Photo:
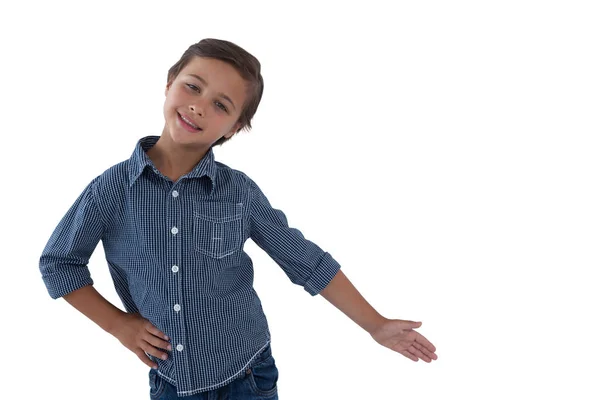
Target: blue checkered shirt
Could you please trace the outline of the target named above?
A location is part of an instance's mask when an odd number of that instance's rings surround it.
[[[93,282],[87,264],[98,243],[102,242],[109,269],[116,291],[128,313],[138,313],[170,337],[173,348],[167,360],[149,356],[159,366],[158,374],[177,388],[178,395],[185,396],[219,388],[242,376],[246,369],[270,342],[271,336],[259,297],[253,287],[253,262],[242,247],[249,237],[278,264],[293,283],[301,286],[312,296],[319,294],[341,268],[331,255],[309,240],[297,229],[289,227],[284,212],[272,207],[256,183],[245,174],[215,160],[212,147],[193,170],[174,183],[160,173],[145,153],[160,137],[148,136],[139,140],[130,158],[111,167],[90,182],[57,225],[42,253],[39,267],[50,297],[56,299]]]

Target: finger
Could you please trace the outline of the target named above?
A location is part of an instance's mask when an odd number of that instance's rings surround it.
[[[156,368],[158,366],[141,350],[143,349],[138,349],[138,350],[134,352],[142,362],[143,362],[147,365],[152,368]]]
[[[416,362],[418,361],[418,358],[416,357],[412,354],[407,351],[400,351],[401,354],[410,359]]]
[[[415,348],[419,349],[422,353],[426,355],[430,358],[434,360],[438,359],[437,358],[437,356],[435,353],[431,352],[426,348],[417,342],[414,342],[413,345]]]
[[[152,346],[146,342],[144,342],[141,346],[142,349],[147,353],[163,360],[165,360],[168,358],[168,354],[165,352],[163,352]]]
[[[420,344],[426,347],[429,351],[434,352],[436,351],[436,347],[428,340],[422,335],[420,334],[418,334],[416,338],[416,341]]]
[[[420,350],[411,345],[407,350],[408,350],[408,352],[421,359],[428,363],[431,362],[431,359],[420,351]]]
[[[169,342],[161,339],[153,335],[149,334],[143,337],[144,340],[154,346],[162,349],[171,350],[171,346]]]
[[[163,339],[168,340],[168,336],[162,332],[151,323],[148,321],[145,325],[145,329],[152,334]]]
[[[409,320],[394,320],[401,324],[402,329],[407,330],[416,329],[420,327],[422,323]]]

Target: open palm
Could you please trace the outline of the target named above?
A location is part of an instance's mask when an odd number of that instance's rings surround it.
[[[421,322],[408,321],[396,319],[386,319],[383,323],[376,328],[371,334],[374,340],[383,346],[395,351],[416,362],[421,359],[428,363],[437,359],[436,350],[435,346],[419,333],[413,330],[421,326]]]

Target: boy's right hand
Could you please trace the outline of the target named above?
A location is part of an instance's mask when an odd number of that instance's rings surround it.
[[[137,355],[140,360],[152,368],[158,367],[144,352],[159,358],[166,359],[168,354],[159,350],[153,346],[164,349],[171,350],[171,346],[167,340],[165,340],[166,335],[154,326],[146,319],[142,317],[139,313],[123,313],[116,325],[112,333],[122,344]]]

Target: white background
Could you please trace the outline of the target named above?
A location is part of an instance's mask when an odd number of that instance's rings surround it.
[[[360,292],[383,316],[424,322],[419,331],[437,346],[439,359],[429,364],[410,360],[382,346],[320,295],[314,297],[290,282],[276,263],[250,240],[245,247],[255,263],[255,287],[263,303],[273,337],[272,348],[279,371],[280,399],[463,399],[600,398],[598,356],[598,280],[600,227],[599,13],[594,1],[518,1],[330,2],[100,2],[4,2],[0,9],[2,142],[1,339],[4,348],[0,362],[2,398],[87,399],[148,399],[148,367],[115,339],[61,299],[51,300],[40,276],[39,257],[56,224],[92,178],[130,156],[139,137],[161,133],[164,122],[162,110],[167,71],[190,45],[206,37],[225,39],[240,45],[260,60],[266,88],[251,131],[241,133],[215,152],[216,159],[255,178],[275,208],[283,209],[290,224],[333,256]],[[100,244],[89,263],[96,289],[121,309]]]

